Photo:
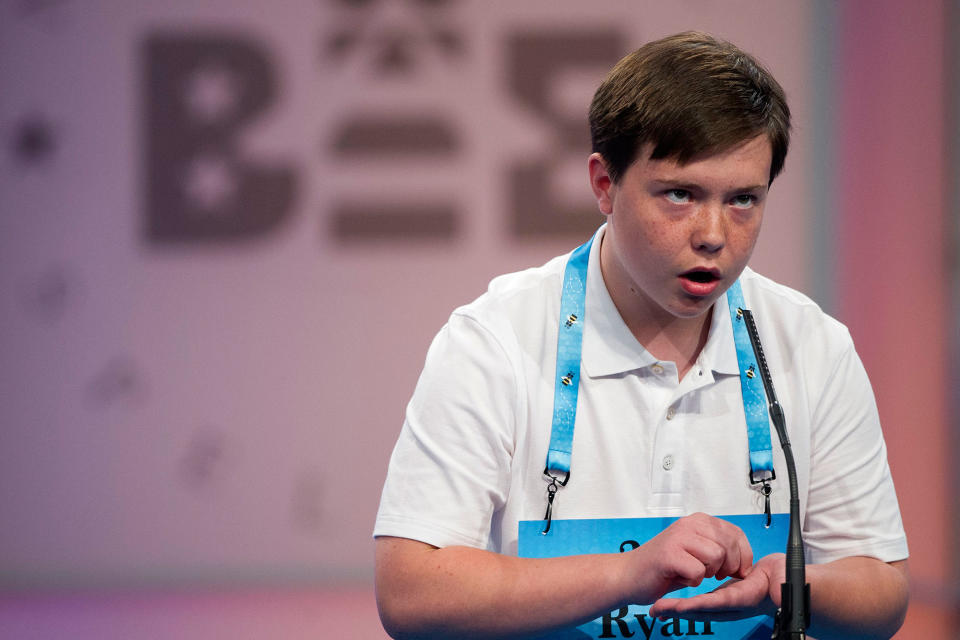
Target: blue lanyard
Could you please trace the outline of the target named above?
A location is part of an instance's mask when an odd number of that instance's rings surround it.
[[[558,338],[555,389],[551,439],[547,456],[545,473],[552,471],[564,473],[569,477],[572,447],[579,388],[583,330],[585,319],[585,304],[588,261],[593,237],[588,242],[576,249],[571,255],[566,265],[563,283]]]
[[[562,486],[569,480],[572,448],[580,378],[588,261],[594,237],[571,253],[565,269],[561,299],[555,380],[554,405],[551,436],[544,473],[550,479],[547,518],[549,522],[552,502],[558,483]],[[748,434],[751,483],[764,482],[765,495],[769,494],[767,481],[774,478],[773,461],[767,404],[756,360],[742,316],[742,310],[746,308],[738,279],[726,292],[737,355],[744,409]],[[566,474],[563,482],[554,474]]]
[[[742,314],[746,308],[739,279],[726,292],[736,349],[744,411],[747,425],[751,469],[750,478],[753,484],[774,478],[773,461],[767,400],[756,359]]]

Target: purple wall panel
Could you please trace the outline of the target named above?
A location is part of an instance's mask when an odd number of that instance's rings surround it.
[[[902,637],[951,637],[952,574],[949,528],[956,499],[948,471],[952,456],[946,411],[948,380],[948,309],[951,296],[946,257],[946,179],[953,186],[956,177],[946,175],[946,96],[945,3],[932,1],[907,4],[892,2],[845,2],[840,12],[840,44],[837,187],[840,202],[837,296],[840,318],[849,325],[874,386],[911,549],[914,607]]]

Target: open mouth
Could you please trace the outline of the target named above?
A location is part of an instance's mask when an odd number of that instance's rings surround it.
[[[717,275],[712,272],[704,270],[694,270],[682,274],[682,277],[698,283],[709,283],[719,279]]]

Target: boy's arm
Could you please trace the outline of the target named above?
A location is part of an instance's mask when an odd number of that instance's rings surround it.
[[[821,640],[856,637],[867,638],[890,638],[902,625],[906,612],[909,597],[907,560],[886,563],[874,558],[855,556],[820,565],[808,565],[807,574],[811,587],[811,603],[812,615],[810,633]]]
[[[699,584],[706,577],[743,577],[752,565],[752,553],[744,532],[728,522],[700,513],[682,518],[640,548],[624,553],[585,555],[543,559],[518,558],[466,547],[439,548],[410,539],[381,537],[376,541],[376,586],[378,607],[383,625],[393,638],[487,638],[520,637],[581,624],[630,603],[650,603],[672,589]]]
[[[811,591],[811,625],[808,631],[810,636],[822,640],[851,638],[880,639],[890,638],[902,625],[909,604],[907,560],[887,563],[872,557],[852,556],[827,563],[807,565],[806,575]],[[716,619],[747,617],[759,613],[771,614],[780,603],[780,586],[785,579],[784,554],[772,554],[761,559],[744,580],[732,583],[712,592],[687,599],[663,599],[651,606],[650,615],[655,616],[697,619],[705,618]]]

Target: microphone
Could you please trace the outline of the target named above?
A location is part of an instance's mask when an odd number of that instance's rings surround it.
[[[781,586],[781,604],[775,620],[773,640],[803,640],[810,621],[810,589],[805,577],[805,562],[800,522],[798,481],[792,449],[786,430],[783,410],[776,397],[771,376],[765,358],[757,329],[751,311],[743,309],[743,316],[750,340],[759,368],[768,403],[768,408],[784,454],[790,491],[790,506],[789,531],[786,552],[786,580]]]

